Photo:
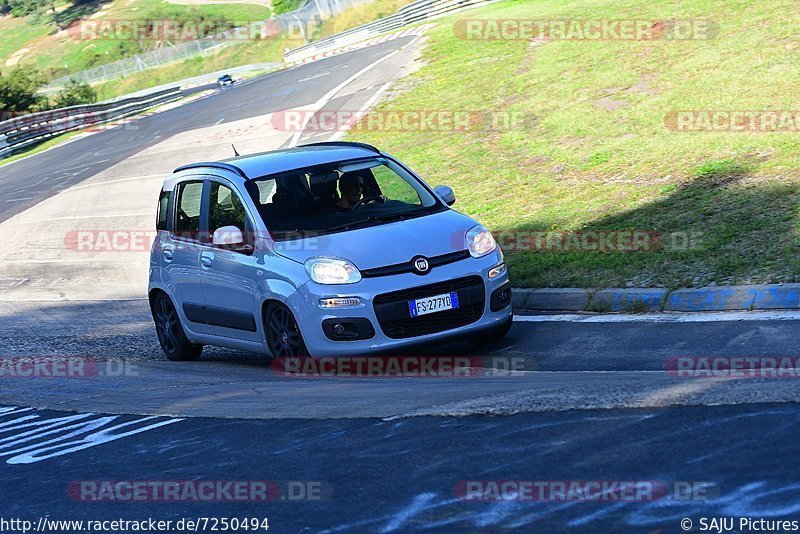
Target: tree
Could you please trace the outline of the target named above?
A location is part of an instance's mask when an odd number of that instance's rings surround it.
[[[0,75],[0,105],[4,112],[26,112],[40,108],[46,104],[46,98],[36,92],[48,82],[40,71],[30,66],[17,66],[6,75]]]
[[[97,100],[97,92],[87,83],[78,81],[73,79],[68,82],[63,90],[57,93],[53,103],[54,107],[58,108],[95,103]]]

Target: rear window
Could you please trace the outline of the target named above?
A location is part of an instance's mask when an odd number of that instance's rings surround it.
[[[170,193],[169,191],[162,191],[160,195],[158,204],[157,213],[157,222],[156,226],[157,230],[168,230],[168,209]]]
[[[175,233],[183,237],[194,239],[199,239],[201,203],[203,187],[203,182],[190,182],[177,185],[176,198],[176,212],[174,225]]]

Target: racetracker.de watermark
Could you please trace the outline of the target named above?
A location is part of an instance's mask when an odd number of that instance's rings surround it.
[[[703,234],[695,231],[685,231],[663,232],[644,230],[597,230],[563,231],[554,230],[552,231],[503,231],[493,233],[494,238],[504,252],[554,252],[633,253],[665,251],[703,250]]]
[[[337,357],[283,357],[272,360],[271,367],[275,375],[298,378],[470,378],[489,376],[518,376],[525,369],[525,359],[509,357],[427,356],[339,356]]]
[[[75,378],[139,376],[139,366],[127,361],[116,359],[102,361],[86,356],[33,356],[6,356],[0,357],[0,379],[15,378],[45,378],[50,379]]]
[[[71,110],[54,110],[42,112],[22,112],[0,111],[0,121],[9,121],[4,125],[6,132],[6,137],[10,140],[43,136],[77,130],[83,130],[89,132],[94,132],[121,127],[127,130],[139,130],[138,119],[120,117],[118,112],[93,110],[82,112],[73,109]]]
[[[470,131],[526,131],[536,124],[536,118],[529,113],[521,112],[462,110],[416,110],[372,111],[340,109],[336,110],[294,109],[275,112],[271,118],[271,125],[275,130],[287,132],[373,131],[465,132]]]
[[[464,19],[456,22],[453,27],[455,37],[467,40],[541,40],[596,41],[638,41],[671,40],[677,41],[706,40],[715,38],[719,31],[718,25],[713,21],[703,19],[665,20],[643,19]]]
[[[330,498],[333,494],[333,487],[327,481],[300,481],[252,480],[81,480],[70,483],[67,490],[70,500],[81,502],[105,502],[128,503],[155,502],[278,502],[282,501],[295,502],[320,501]]]
[[[182,20],[174,19],[121,19],[83,20],[67,29],[67,35],[74,40],[87,41],[95,40],[118,41],[164,41],[172,43],[195,41],[206,38],[211,38],[215,41],[247,41],[277,38],[282,32],[277,20],[265,20],[235,21],[227,19],[198,18]],[[296,38],[303,37],[299,32]]]
[[[618,502],[649,502],[667,498],[675,500],[704,500],[714,497],[719,493],[718,486],[714,483],[703,481],[676,481],[670,482],[653,480],[469,480],[460,480],[453,486],[453,495],[460,500],[476,502]]]
[[[670,130],[678,132],[741,132],[758,133],[789,132],[793,133],[800,132],[800,110],[680,110],[668,113],[664,119],[665,126]]]
[[[672,376],[684,378],[800,378],[800,357],[793,356],[679,356],[668,358],[665,364],[665,370]]]
[[[646,230],[594,230],[566,231],[552,230],[548,231],[501,231],[492,233],[494,238],[504,252],[549,252],[564,253],[577,252],[600,253],[634,253],[664,251],[688,251],[704,249],[703,233],[695,231],[662,232]],[[106,253],[110,252],[131,253],[149,252],[158,234],[158,230],[114,229],[75,229],[67,232],[63,240],[65,248],[73,252],[84,253]],[[330,245],[330,239],[328,235],[306,236],[299,234],[283,236],[278,246],[283,250],[326,251]],[[179,237],[211,243],[214,236],[198,233],[172,233],[173,237]],[[454,232],[451,237],[452,247],[466,247],[464,232]],[[233,242],[226,237],[239,237],[240,232],[224,232],[216,232],[218,242]],[[253,233],[241,233],[245,243],[254,243],[258,237]]]
[[[64,247],[72,252],[89,253],[105,253],[109,252],[132,253],[149,252],[158,234],[158,230],[114,229],[75,229],[67,232],[64,237]],[[304,237],[299,232],[295,235],[290,233],[282,238],[280,242],[280,249],[286,251],[296,250],[317,251],[326,249],[329,245],[329,238],[324,235],[320,236]],[[233,242],[235,237],[241,236],[245,243],[254,243],[258,236],[251,232],[218,231],[214,233],[219,242]],[[213,242],[213,235],[194,232],[172,232],[171,237],[183,238],[209,243]],[[235,244],[227,248],[236,248]]]

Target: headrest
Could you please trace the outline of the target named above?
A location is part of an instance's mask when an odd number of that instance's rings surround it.
[[[337,172],[333,171],[329,173],[322,173],[310,175],[309,179],[309,183],[311,187],[320,184],[325,184],[335,182],[338,180],[339,176]]]

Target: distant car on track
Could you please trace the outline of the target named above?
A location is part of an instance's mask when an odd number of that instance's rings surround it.
[[[228,85],[232,85],[236,82],[235,81],[229,74],[224,74],[226,75],[221,76],[218,78],[217,83],[220,87],[224,87]]]
[[[271,353],[274,357],[360,355],[383,349],[406,349],[411,345],[457,339],[481,342],[505,336],[511,325],[511,290],[503,255],[490,232],[471,218],[450,208],[456,198],[449,186],[430,187],[402,163],[370,145],[330,141],[225,160],[181,166],[164,183],[158,204],[157,235],[150,254],[149,298],[160,344],[169,360],[196,360],[205,344]]]

